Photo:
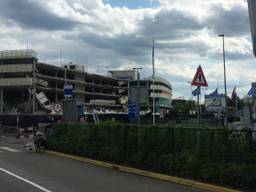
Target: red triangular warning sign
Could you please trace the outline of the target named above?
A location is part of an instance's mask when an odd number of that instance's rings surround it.
[[[191,83],[192,86],[199,86],[208,87],[208,84],[205,77],[202,69],[200,65],[198,67],[195,75],[192,82]]]

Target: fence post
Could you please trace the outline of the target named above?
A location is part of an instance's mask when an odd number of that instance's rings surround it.
[[[137,140],[138,144],[137,148],[138,146],[138,151],[141,149],[143,141],[143,137],[145,129],[145,126],[141,126],[141,125],[137,127]]]
[[[120,142],[121,145],[119,146],[120,148],[121,153],[119,154],[123,154],[121,156],[122,162],[124,162],[125,164],[126,160],[126,146],[125,131],[126,127],[125,125],[121,125],[119,132],[119,136]]]
[[[200,156],[200,149],[201,147],[200,145],[201,141],[200,143],[201,136],[201,132],[199,128],[196,133],[196,151],[198,156]]]
[[[249,146],[249,150],[252,151],[252,145],[253,141],[252,134],[253,131],[252,130],[248,130],[247,134],[248,132]]]
[[[183,128],[181,129],[180,130],[180,142],[179,151],[182,151],[184,147],[184,128]]]
[[[211,152],[213,147],[215,143],[215,130],[211,130],[213,131],[210,131],[210,141],[207,153],[209,157],[210,155],[211,157]]]
[[[168,132],[167,143],[167,150],[169,153],[172,146],[171,145],[171,130],[169,129],[171,129],[169,125],[168,124],[167,130],[168,128]]]
[[[175,139],[174,134],[174,127],[172,127],[171,130],[172,134],[171,135],[172,139],[171,137],[172,147],[172,152],[174,155],[175,151],[175,144],[174,137]]]
[[[138,132],[139,130],[139,126],[137,125],[135,125],[136,129],[136,150],[137,154],[139,151],[139,136]]]

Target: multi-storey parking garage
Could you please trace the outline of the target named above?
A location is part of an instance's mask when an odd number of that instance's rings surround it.
[[[78,103],[83,104],[90,111],[95,108],[99,110],[113,110],[118,111],[122,106],[117,102],[120,97],[119,92],[118,80],[113,78],[89,73],[85,72],[83,66],[79,65],[70,64],[63,66],[57,66],[39,62],[38,61],[36,52],[32,50],[9,50],[0,52],[0,101],[0,113],[7,113],[15,112],[24,113],[34,113],[40,111],[50,110],[53,103],[61,101],[64,95],[63,90],[64,85],[68,84],[73,86],[74,97]]]
[[[156,114],[171,108],[172,96],[172,87],[169,82],[162,78],[158,77],[139,80],[139,73],[133,70],[125,71],[111,71],[112,77],[105,76],[87,73],[82,65],[77,65],[70,63],[66,65],[59,66],[43,63],[38,61],[36,52],[32,50],[11,50],[9,51],[0,51],[0,110],[1,114],[38,114],[54,113],[53,105],[62,101],[64,97],[64,85],[72,85],[73,89],[73,96],[79,105],[83,105],[87,112],[91,112],[95,109],[104,113],[112,113],[122,112],[127,113],[128,98],[136,100],[139,98],[141,112],[151,113],[153,108],[153,99],[155,99]]]

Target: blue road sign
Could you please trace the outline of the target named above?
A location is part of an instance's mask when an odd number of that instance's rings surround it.
[[[135,103],[129,103],[128,106],[128,118],[131,119],[137,119],[138,117],[138,105]]]
[[[77,105],[77,109],[78,115],[84,115],[84,106],[82,105]]]
[[[71,85],[65,85],[64,90],[64,97],[72,97],[73,95],[73,86]]]

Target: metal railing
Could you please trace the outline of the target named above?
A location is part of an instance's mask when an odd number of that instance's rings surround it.
[[[0,59],[7,59],[24,58],[37,58],[37,54],[34,50],[30,49],[20,49],[16,50],[8,50],[0,51]]]

